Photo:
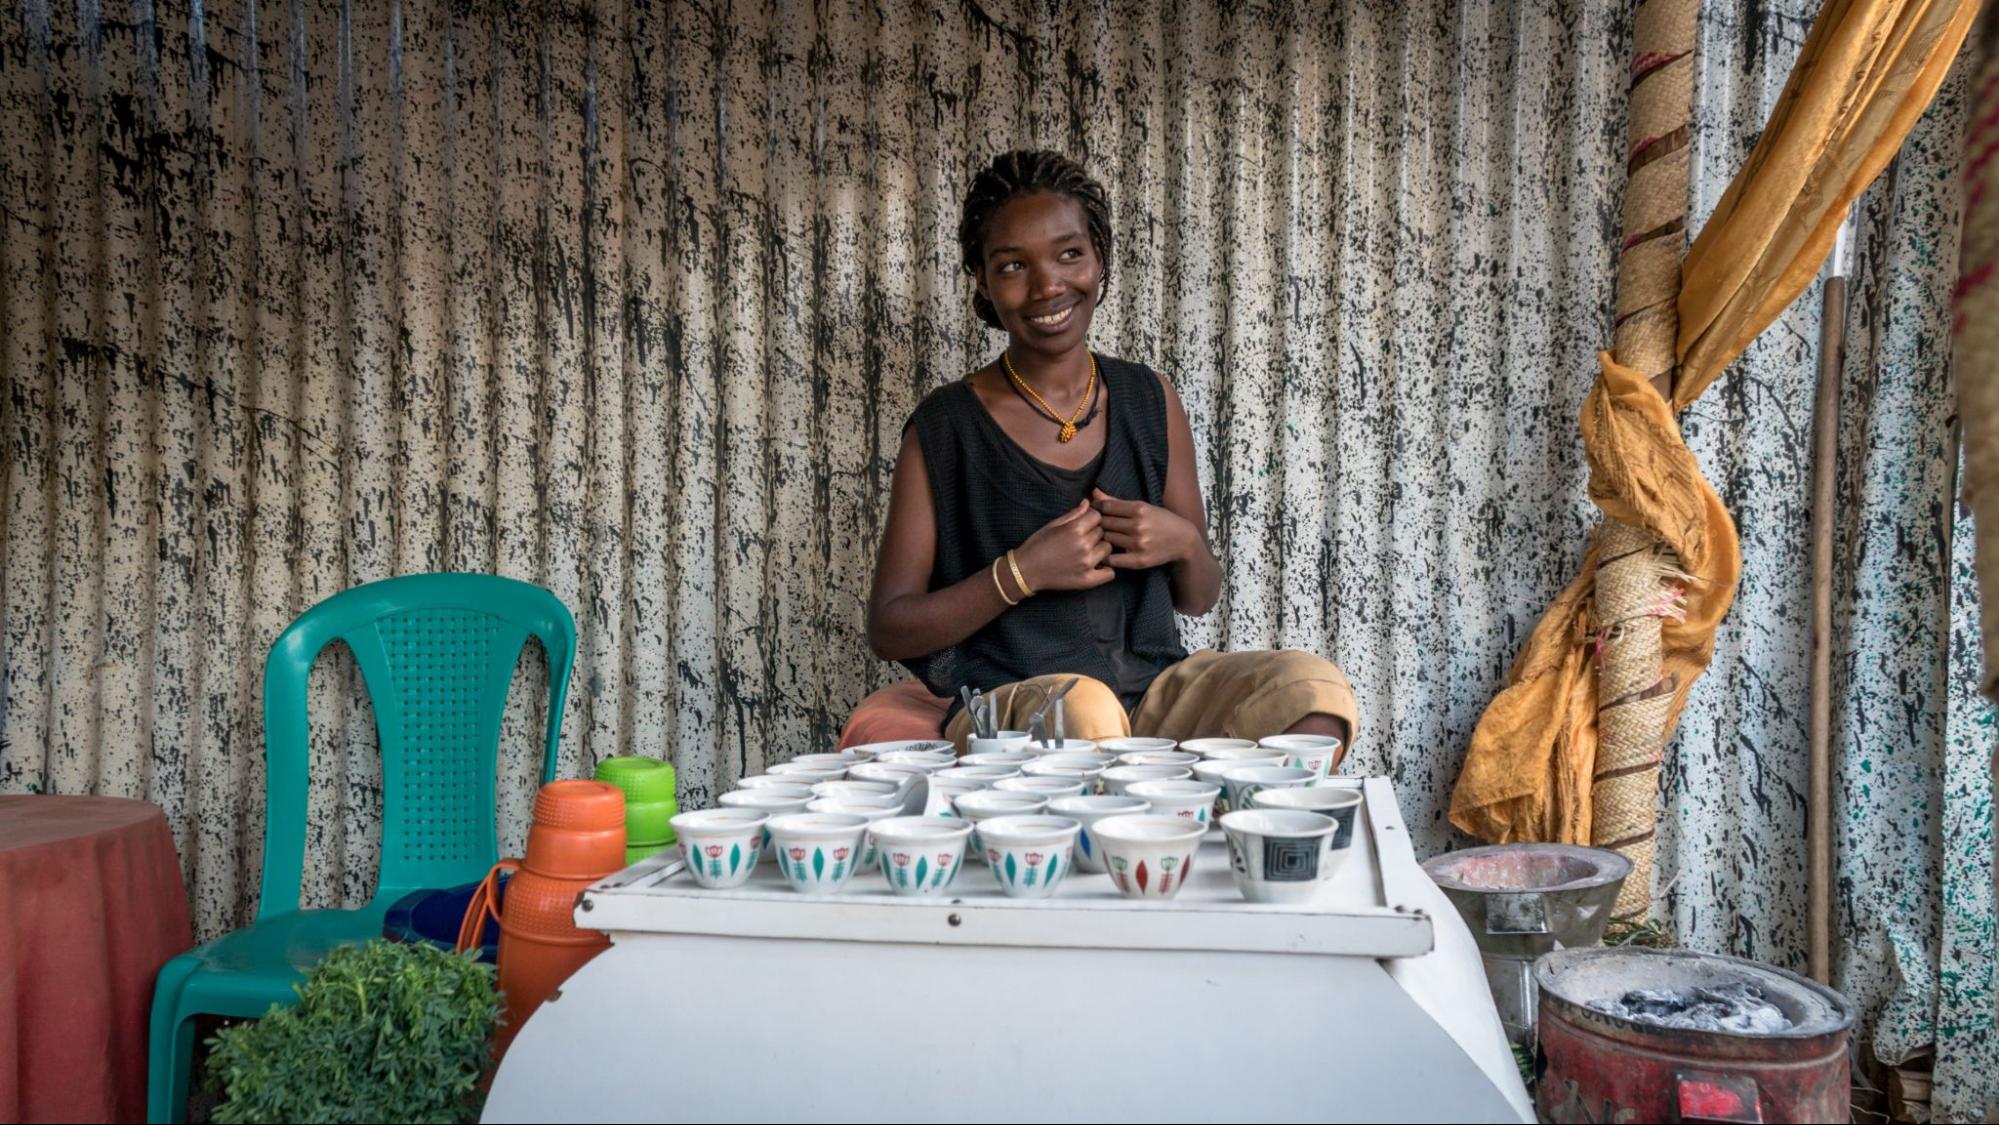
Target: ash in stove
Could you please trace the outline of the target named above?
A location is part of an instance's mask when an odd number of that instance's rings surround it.
[[[1772,1034],[1790,1029],[1794,1025],[1777,1006],[1768,1001],[1760,988],[1745,981],[1709,988],[1695,987],[1684,991],[1641,989],[1629,990],[1617,997],[1589,1001],[1588,1008],[1644,1024],[1674,1029],[1755,1034]]]

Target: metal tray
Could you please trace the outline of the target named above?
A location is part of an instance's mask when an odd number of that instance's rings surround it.
[[[1073,873],[1050,899],[1008,899],[980,864],[969,865],[947,897],[895,897],[878,870],[857,874],[843,895],[810,899],[791,890],[773,866],[764,865],[743,888],[703,890],[686,874],[677,849],[670,849],[595,884],[578,899],[577,925],[619,934],[661,933],[922,944],[1308,953],[1379,958],[1418,956],[1433,948],[1432,924],[1416,888],[1428,880],[1415,862],[1410,841],[1387,779],[1342,779],[1364,789],[1364,831],[1356,833],[1353,856],[1309,904],[1248,904],[1236,890],[1219,828],[1210,832],[1195,863],[1196,873],[1173,900],[1143,901],[1123,898],[1105,875]]]

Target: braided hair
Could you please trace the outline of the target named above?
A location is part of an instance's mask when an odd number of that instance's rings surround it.
[[[1086,216],[1089,235],[1103,270],[1099,299],[1107,287],[1112,257],[1112,238],[1109,201],[1102,185],[1088,174],[1081,164],[1058,152],[1046,150],[1018,150],[997,155],[988,167],[976,175],[965,198],[958,231],[963,267],[976,278],[984,266],[984,244],[993,218],[999,208],[1014,198],[1043,191],[1076,199]],[[974,291],[973,308],[980,320],[995,329],[1003,327],[990,300]]]

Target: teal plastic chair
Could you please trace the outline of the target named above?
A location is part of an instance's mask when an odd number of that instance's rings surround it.
[[[186,1111],[196,1014],[254,1018],[296,998],[292,986],[331,950],[380,935],[388,907],[413,890],[478,882],[498,859],[495,816],[499,736],[510,680],[527,637],[537,637],[547,653],[550,699],[540,780],[554,780],[562,714],[576,647],[574,617],[554,594],[529,583],[484,574],[426,574],[377,581],[334,595],[305,612],[274,643],[265,668],[266,821],[260,898],[255,923],[170,960],[157,979],[150,1025],[148,1115],[151,1122],[179,1121]],[[383,821],[378,890],[368,906],[355,910],[303,910],[300,901],[306,833],[309,758],[307,695],[310,668],[333,641],[345,642],[355,657],[374,708],[383,760]]]

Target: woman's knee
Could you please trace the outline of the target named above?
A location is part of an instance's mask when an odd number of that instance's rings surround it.
[[[1052,696],[1071,680],[1077,681],[1062,697],[1064,732],[1068,737],[1096,739],[1126,736],[1129,732],[1129,721],[1120,698],[1114,690],[1101,681],[1089,676],[1053,675],[1037,677],[1031,682],[1042,690],[1031,693],[1022,693],[1010,710],[1023,725],[1029,715],[1040,710]],[[1051,713],[1049,735],[1054,735]]]
[[[1330,681],[1345,687],[1348,681],[1342,670],[1331,661],[1314,653],[1298,650],[1278,650],[1270,653],[1263,674],[1267,684],[1278,684],[1314,681]]]

